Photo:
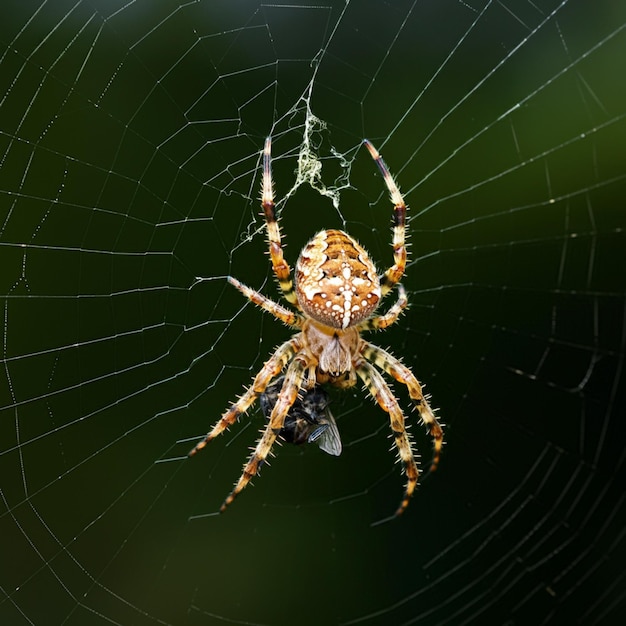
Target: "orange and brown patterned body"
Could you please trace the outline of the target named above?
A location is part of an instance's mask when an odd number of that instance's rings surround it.
[[[318,232],[303,249],[297,262],[295,274],[298,304],[306,315],[321,323],[336,329],[345,329],[355,325],[373,314],[381,300],[381,290],[380,281],[375,267],[368,254],[358,242],[345,232],[331,229]]]

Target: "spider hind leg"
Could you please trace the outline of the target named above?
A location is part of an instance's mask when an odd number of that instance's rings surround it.
[[[287,369],[284,383],[272,412],[268,423],[252,454],[249,458],[237,483],[220,508],[220,512],[224,512],[228,507],[257,474],[269,455],[274,443],[284,425],[285,419],[290,409],[296,400],[303,383],[309,364],[302,358],[296,356]]]
[[[421,385],[409,368],[393,355],[387,351],[370,343],[366,343],[362,352],[364,358],[373,363],[393,378],[407,387],[411,399],[420,416],[422,423],[426,426],[433,441],[433,454],[430,469],[431,473],[437,469],[443,444],[443,430],[422,390]]]
[[[395,516],[401,515],[407,508],[417,485],[419,474],[411,441],[405,427],[405,418],[399,405],[393,394],[380,373],[368,362],[363,359],[356,366],[357,373],[370,394],[389,415],[390,423],[396,447],[407,478],[407,482],[402,500],[396,511]]]
[[[237,401],[232,404],[207,434],[187,455],[192,456],[201,450],[212,440],[237,421],[238,418],[250,408],[260,394],[264,392],[267,386],[273,378],[277,376],[298,350],[301,345],[293,338],[278,347],[274,353],[266,362],[251,384]]]

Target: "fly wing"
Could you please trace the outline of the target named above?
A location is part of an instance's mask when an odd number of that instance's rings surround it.
[[[320,424],[311,434],[308,439],[308,443],[317,442],[321,450],[333,456],[339,456],[342,451],[342,443],[336,422],[330,410],[326,407],[325,412],[325,417],[319,420]]]

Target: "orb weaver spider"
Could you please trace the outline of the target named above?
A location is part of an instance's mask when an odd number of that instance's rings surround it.
[[[367,139],[364,144],[380,170],[393,204],[393,264],[380,276],[364,248],[346,232],[334,229],[320,230],[302,249],[296,264],[294,282],[291,269],[283,254],[280,229],[276,218],[271,169],[271,138],[267,137],[264,148],[261,203],[266,223],[271,264],[284,298],[296,311],[275,302],[232,277],[227,280],[252,302],[297,332],[274,351],[242,396],[228,408],[206,436],[188,454],[194,455],[231,425],[248,410],[273,380],[285,370],[284,381],[265,428],[238,481],[220,508],[222,513],[258,472],[285,425],[285,420],[301,392],[326,384],[344,388],[352,387],[360,379],[369,393],[389,416],[392,433],[407,479],[404,495],[394,515],[405,512],[417,484],[419,473],[402,409],[383,377],[381,371],[407,387],[410,398],[434,441],[431,471],[437,467],[443,442],[443,431],[413,373],[395,355],[361,338],[361,332],[385,329],[397,321],[408,302],[405,290],[399,282],[404,273],[407,260],[405,232],[407,206],[382,157]],[[373,315],[382,299],[397,285],[398,300],[383,315]]]

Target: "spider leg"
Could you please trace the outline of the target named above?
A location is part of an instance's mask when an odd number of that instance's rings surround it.
[[[436,470],[439,463],[443,440],[443,430],[422,391],[421,385],[409,368],[404,365],[401,361],[385,350],[377,346],[365,342],[361,352],[365,359],[374,363],[380,368],[399,382],[407,386],[411,398],[420,415],[421,420],[427,427],[434,442],[433,458],[431,464],[430,471]]]
[[[402,195],[381,156],[371,143],[367,139],[364,142],[370,154],[377,164],[389,191],[391,200],[394,204],[393,225],[393,248],[394,264],[386,271],[381,280],[381,287],[382,295],[385,296],[401,278],[404,273],[407,259],[407,252],[405,242],[406,212],[407,208]]]
[[[256,305],[268,312],[288,326],[296,328],[300,328],[302,324],[303,320],[302,316],[297,314],[268,298],[259,292],[245,285],[236,279],[229,276],[227,281],[240,291],[246,297]]]
[[[291,269],[283,255],[280,230],[276,217],[275,210],[273,184],[271,169],[271,137],[268,137],[265,142],[263,158],[262,196],[261,203],[267,226],[267,234],[269,246],[269,252],[274,272],[286,300],[292,304],[298,306],[297,299],[291,275]]]
[[[276,439],[284,425],[287,414],[297,398],[308,368],[308,363],[303,359],[296,356],[287,369],[283,385],[270,416],[269,422],[248,461],[244,467],[242,474],[235,486],[222,505],[219,511],[224,512],[237,496],[248,484],[252,478],[256,475],[268,456]]]
[[[395,323],[407,305],[408,301],[405,289],[399,282],[398,284],[398,299],[386,314],[367,319],[357,325],[358,332],[368,331],[381,330]]]
[[[405,427],[405,418],[396,399],[380,373],[363,358],[356,362],[356,370],[358,375],[364,383],[368,391],[376,400],[383,410],[389,414],[390,422],[396,445],[408,479],[403,498],[394,515],[399,515],[404,512],[416,487],[419,474],[410,439]]]
[[[241,414],[246,412],[260,394],[264,392],[270,382],[284,367],[293,357],[301,347],[300,343],[296,335],[278,347],[274,353],[265,363],[253,382],[236,402],[232,404],[203,439],[189,452],[189,456],[193,456],[202,449],[213,439],[219,435],[236,421]]]

